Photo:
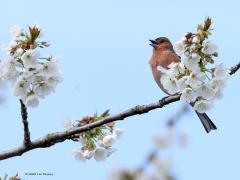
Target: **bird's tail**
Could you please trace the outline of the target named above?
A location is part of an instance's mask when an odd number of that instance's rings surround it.
[[[216,126],[211,120],[206,113],[200,113],[196,111],[195,111],[197,115],[201,121],[201,122],[203,125],[207,133],[208,133],[212,130],[216,130],[217,128]],[[190,104],[193,108],[194,104],[194,103],[190,103]]]
[[[199,113],[196,111],[195,111],[201,121],[201,122],[203,125],[207,133],[208,133],[212,130],[216,130],[217,128],[216,126],[207,115],[206,113]]]

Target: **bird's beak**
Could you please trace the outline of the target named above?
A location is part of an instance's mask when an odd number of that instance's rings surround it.
[[[148,40],[152,43],[148,45],[150,45],[155,48],[157,46],[157,42],[154,40],[150,40],[152,39]]]

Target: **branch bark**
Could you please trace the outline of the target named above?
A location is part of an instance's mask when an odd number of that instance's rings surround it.
[[[21,111],[22,121],[24,129],[24,136],[23,145],[27,147],[29,147],[31,143],[30,134],[30,133],[28,125],[29,124],[27,119],[28,117],[27,109],[25,105],[21,99],[20,101],[21,107]]]
[[[82,126],[74,129],[61,132],[50,133],[45,136],[33,141],[27,146],[23,145],[11,150],[3,151],[0,154],[0,160],[2,160],[10,158],[16,156],[21,156],[22,154],[34,149],[39,148],[44,148],[49,147],[69,139],[73,139],[77,134],[85,132],[105,124],[116,121],[123,120],[128,117],[132,117],[131,116],[143,114],[158,108],[162,108],[164,106],[169,104],[180,100],[180,95],[170,95],[172,96],[167,96],[156,102],[145,105],[138,105],[136,106],[119,113],[115,115],[109,116],[99,121]],[[229,74],[231,75],[235,73],[239,70],[240,66],[240,63],[239,63],[231,68],[230,67]]]
[[[239,70],[240,66],[240,62],[234,66],[230,68],[230,70],[229,74],[232,75]]]

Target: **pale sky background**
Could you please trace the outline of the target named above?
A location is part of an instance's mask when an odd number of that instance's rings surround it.
[[[19,25],[24,28],[35,23],[41,24],[45,31],[45,38],[50,41],[52,45],[46,52],[62,56],[61,68],[63,73],[64,80],[57,88],[55,93],[40,101],[40,105],[35,109],[29,109],[29,117],[32,139],[38,138],[50,132],[63,130],[62,122],[65,117],[79,118],[111,108],[111,113],[117,113],[135,105],[154,102],[164,96],[153,81],[148,63],[152,50],[147,40],[161,36],[168,36],[174,43],[187,31],[194,31],[197,24],[202,23],[207,14],[214,19],[214,34],[212,38],[219,47],[219,57],[217,61],[230,67],[240,61],[240,53],[239,48],[240,33],[239,10],[240,4],[237,0],[219,1],[188,1],[134,0],[130,1],[96,0],[83,1],[79,0],[57,1],[51,0],[32,1],[28,0],[20,1],[1,1],[0,18],[0,44],[6,43],[10,41],[9,29],[14,25]],[[79,148],[79,144],[67,141],[45,149],[36,149],[25,154],[21,157],[15,157],[0,162],[0,175],[3,176],[5,172],[12,175],[18,172],[22,178],[26,180],[79,179],[104,180],[113,167],[130,167],[139,165],[145,156],[153,146],[151,137],[164,131],[164,120],[179,108],[182,103],[178,102],[144,115],[131,117],[122,122],[117,123],[117,127],[124,127],[126,132],[115,146],[119,150],[103,163],[92,160],[84,164],[75,160],[71,152],[75,148]],[[230,78],[222,100],[214,102],[215,108],[208,113],[218,127],[216,132],[206,134],[201,124],[193,112],[183,118],[176,129],[188,131],[191,135],[188,149],[174,151],[174,169],[180,180],[211,180],[240,179],[239,168],[240,157],[239,128],[239,100],[240,83],[239,73]],[[18,100],[13,96],[11,88],[7,93],[8,102],[0,108],[0,151],[19,146],[22,142],[22,125],[20,117]],[[24,176],[29,172],[52,172],[54,177],[40,176]],[[5,53],[1,52],[0,57],[4,59]]]

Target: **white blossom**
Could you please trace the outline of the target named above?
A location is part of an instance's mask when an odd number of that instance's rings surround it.
[[[204,84],[200,86],[199,86],[197,90],[198,97],[200,97],[200,96],[204,98],[205,99],[210,100],[214,97],[215,93],[214,89],[208,84]]]
[[[59,68],[57,63],[55,62],[50,61],[48,62],[44,64],[43,63],[43,67],[42,70],[45,76],[55,76],[59,74]]]
[[[202,58],[196,53],[192,53],[191,55],[191,59],[195,61],[200,62],[200,58]]]
[[[166,89],[169,94],[174,94],[180,91],[179,90],[179,89],[177,85],[177,79],[173,78],[175,79],[170,79],[170,77],[166,75],[163,75],[160,80],[161,80],[162,86],[163,84],[164,89]]]
[[[168,73],[168,69],[165,68],[161,66],[157,66],[157,70],[161,72],[162,73],[168,74],[166,73]]]
[[[22,32],[20,27],[16,25],[11,28],[11,33],[14,38],[20,36]]]
[[[61,74],[56,75],[58,74],[51,76],[48,77],[47,82],[49,85],[50,86],[53,88],[55,88],[61,81],[62,83],[63,78],[59,75]]]
[[[114,137],[115,135],[118,140],[122,135],[124,133],[124,129],[122,128],[114,128],[113,133]]]
[[[44,97],[50,94],[54,90],[52,86],[51,86],[46,82],[43,82],[39,83],[33,85],[33,90],[38,96],[43,97]]]
[[[30,107],[34,107],[38,106],[39,102],[38,98],[35,94],[31,93],[31,94],[27,96],[26,101],[26,105]]]
[[[79,143],[83,146],[85,146],[87,142],[87,138],[83,135],[80,135],[78,139]]]
[[[47,83],[47,78],[42,74],[37,74],[31,78],[29,79],[31,79],[31,83],[34,85],[36,85],[42,83]],[[30,74],[29,70],[27,75],[31,76],[31,72]]]
[[[206,100],[197,100],[199,101],[195,102],[194,107],[194,109],[200,113],[204,113],[213,107],[212,103],[210,101]]]
[[[110,147],[106,147],[107,153],[108,153],[107,156],[108,157],[112,154],[117,151],[117,149]]]
[[[209,83],[212,88],[214,89],[218,89],[223,88],[226,86],[226,79],[219,79],[214,77],[214,78],[211,79]]]
[[[21,58],[22,58],[23,63],[25,67],[29,67],[33,68],[37,66],[38,64],[38,62],[37,61],[40,56],[40,53],[36,50],[30,49],[28,50],[23,54]]]
[[[195,101],[194,109],[201,113],[206,111],[213,107],[212,103],[216,99],[222,98],[223,94],[223,90],[230,75],[228,69],[222,64],[218,65],[213,68],[207,66],[210,62],[214,62],[213,59],[217,54],[217,46],[212,42],[207,40],[208,37],[202,37],[199,31],[196,33],[185,33],[181,40],[176,42],[175,47],[176,51],[181,55],[181,63],[173,63],[168,66],[168,69],[160,69],[163,73],[160,80],[165,92],[168,92],[168,94],[173,94],[177,92],[181,93],[180,99],[185,101],[189,103],[194,103]],[[178,64],[184,64],[178,67]],[[199,46],[201,41],[201,49]]]
[[[11,51],[13,47],[14,49],[17,45],[17,42],[14,40],[11,41],[7,44],[2,46],[2,50],[7,51],[7,54],[10,54],[10,50]]]
[[[27,106],[32,107],[36,107],[39,103],[39,98],[44,98],[52,92],[54,92],[56,86],[62,81],[62,77],[59,70],[58,63],[59,62],[58,57],[40,58],[40,54],[37,49],[42,46],[39,44],[46,44],[46,41],[31,42],[28,47],[24,47],[24,43],[28,43],[28,38],[30,35],[30,31],[33,31],[34,28],[39,30],[41,35],[42,30],[36,23],[34,26],[29,28],[29,32],[25,32],[21,30],[19,26],[14,26],[11,30],[13,40],[7,45],[6,50],[9,55],[7,59],[2,62],[0,60],[0,78],[4,80],[9,80],[12,82],[13,86],[14,95],[21,99]]]
[[[195,73],[191,73],[187,80],[185,81],[186,83],[187,84],[194,88],[198,87],[201,83],[202,84],[206,77],[206,75],[204,73],[200,72],[196,74]]]
[[[194,36],[192,40],[193,43],[199,43],[200,41],[199,37],[198,36]]]
[[[104,147],[103,140],[102,139],[98,139],[97,142],[97,143],[100,147]]]
[[[182,62],[187,68],[195,73],[198,73],[200,70],[199,64],[200,58],[196,56],[192,56],[194,57],[184,57],[182,60]]]
[[[217,99],[221,99],[223,96],[223,89],[226,85],[226,79],[221,79],[213,78],[209,83],[212,89],[214,89],[215,93],[214,97]]]
[[[228,69],[222,64],[218,65],[217,65],[214,70],[214,77],[220,79],[224,79],[229,77],[230,76],[228,72]]]
[[[111,135],[104,136],[103,141],[103,145],[107,147],[112,146],[116,141],[117,137],[116,136],[111,134]]]
[[[183,42],[181,41],[177,41],[174,46],[174,48],[179,55],[181,55],[185,50],[185,46]]]
[[[95,151],[94,158],[96,161],[103,161],[107,158],[108,154],[108,150],[102,147],[98,147]]]
[[[203,43],[203,47],[202,52],[206,54],[210,54],[210,55],[216,52],[217,50],[217,45],[211,42],[205,42],[207,43]]]
[[[197,96],[195,92],[192,88],[185,88],[182,92],[180,99],[185,101],[189,103],[192,102],[194,102],[196,100]]]
[[[4,80],[12,80],[16,78],[18,74],[18,72],[15,66],[14,62],[12,58],[8,58],[8,59],[0,63],[0,78],[2,78]]]
[[[164,149],[169,146],[169,142],[166,140],[164,136],[159,135],[159,136],[154,137],[153,142],[154,140],[154,144],[155,144],[157,148],[162,149]]]
[[[168,68],[167,73],[168,74],[170,78],[174,78],[180,74],[181,74],[183,73],[185,69],[183,64],[181,63],[176,63],[174,62],[169,65],[168,66],[169,70]]]
[[[52,56],[51,58],[51,62],[58,63],[61,61],[62,57],[60,56]]]
[[[23,100],[25,100],[26,97],[28,92],[29,85],[30,85],[28,81],[20,78],[14,83],[13,87],[14,91],[14,95],[22,99]]]
[[[81,149],[76,149],[74,150],[73,151],[74,157],[78,160],[82,162],[85,162],[86,160],[85,156],[84,155],[84,151]]]
[[[168,147],[173,144],[173,143],[175,139],[175,137],[173,131],[171,129],[167,129],[169,130],[167,131],[163,134],[156,136],[155,136],[153,140],[157,148],[162,149],[164,149]]]
[[[86,159],[91,159],[93,157],[94,153],[94,151],[88,150],[84,150],[83,153],[83,157]]]
[[[216,89],[215,92],[215,98],[218,99],[222,99],[223,97],[223,88],[218,88],[220,89]]]
[[[169,173],[170,175],[171,167],[172,167],[171,160],[168,158],[161,158],[159,159],[154,159],[153,162],[152,162],[156,170],[156,172],[158,172],[161,178],[162,176],[162,178],[165,177],[164,180]]]
[[[16,56],[22,56],[23,52],[23,49],[22,48],[18,48],[15,53]]]
[[[188,76],[184,76],[182,77],[177,81],[177,85],[180,91],[181,91],[187,87],[186,81],[188,78]]]

